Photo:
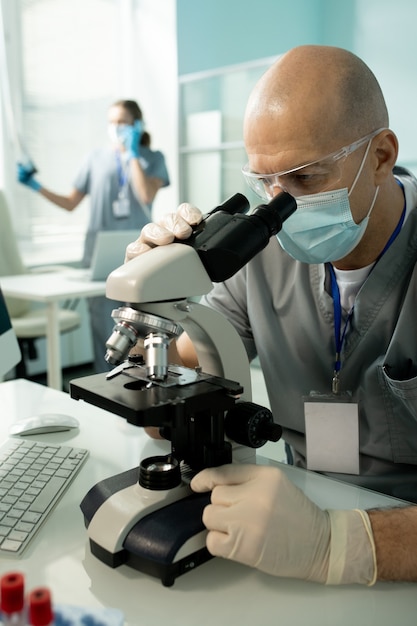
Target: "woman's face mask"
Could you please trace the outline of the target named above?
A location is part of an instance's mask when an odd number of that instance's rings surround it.
[[[124,124],[108,123],[108,135],[111,142],[115,144],[123,144],[122,138],[123,138],[124,131],[128,124]]]
[[[306,263],[315,264],[335,261],[343,258],[353,251],[362,238],[366,230],[371,212],[375,203],[379,189],[377,188],[367,216],[357,225],[353,219],[350,207],[349,196],[352,192],[363,169],[372,140],[370,139],[357,174],[350,190],[346,188],[314,194],[296,197],[297,209],[284,223],[282,229],[276,236],[283,249],[296,260]]]

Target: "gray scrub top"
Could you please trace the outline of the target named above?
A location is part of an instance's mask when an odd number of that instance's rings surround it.
[[[110,148],[101,148],[93,151],[88,155],[81,167],[74,181],[74,187],[81,192],[90,196],[90,217],[84,245],[83,266],[89,268],[92,253],[97,232],[104,230],[135,230],[138,236],[141,228],[150,221],[149,217],[151,205],[142,206],[138,200],[130,183],[128,187],[128,195],[130,207],[130,214],[126,217],[115,217],[113,210],[113,203],[118,197],[120,186],[120,173],[115,150]],[[158,151],[154,151],[141,145],[140,150],[140,163],[147,176],[161,179],[163,187],[169,185],[169,178],[163,154]]]
[[[342,351],[341,390],[352,392],[359,408],[360,476],[342,474],[333,476],[417,502],[417,270],[417,193],[416,180],[408,181],[412,189],[412,209],[399,235],[374,268],[357,295],[354,310]],[[276,238],[272,237],[267,247],[229,280],[216,286],[201,302],[223,313],[236,328],[244,343],[250,359],[258,355],[264,376],[274,420],[283,426],[284,440],[294,448],[296,464],[305,466],[305,427],[302,397],[314,391],[330,394],[335,354],[333,302],[325,265],[308,265],[296,261],[283,251]]]

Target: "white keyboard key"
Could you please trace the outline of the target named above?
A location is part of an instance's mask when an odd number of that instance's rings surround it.
[[[0,558],[11,554],[20,555],[48,516],[54,506],[67,489],[88,456],[87,450],[82,449],[11,438],[0,449]]]

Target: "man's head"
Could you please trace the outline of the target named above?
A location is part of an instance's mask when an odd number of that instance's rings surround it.
[[[364,62],[348,51],[333,47],[308,45],[294,48],[282,56],[262,77],[254,88],[247,105],[244,124],[244,136],[246,149],[249,159],[248,170],[260,174],[272,174],[298,170],[289,176],[278,177],[278,185],[285,187],[287,181],[296,181],[298,185],[286,190],[296,196],[345,187],[350,189],[362,164],[361,174],[350,197],[352,214],[356,223],[360,223],[367,215],[377,188],[389,186],[394,193],[392,171],[397,155],[397,141],[394,134],[388,128],[388,113],[381,89],[374,75]],[[328,166],[333,168],[324,189],[309,190],[308,184]],[[325,161],[345,147],[349,147],[342,159]],[[373,213],[378,214],[377,204],[381,204],[380,193]],[[311,163],[315,164],[302,170],[296,169]],[[369,224],[376,221],[372,214]],[[274,193],[280,193],[278,186]]]
[[[244,135],[247,152],[250,158],[274,159],[280,154],[279,168],[273,171],[285,170],[314,160],[320,155],[325,155],[379,128],[387,128],[389,124],[385,101],[377,80],[368,67],[357,57],[348,51],[333,47],[319,46],[301,46],[287,52],[264,74],[255,87],[249,99],[245,113]]]

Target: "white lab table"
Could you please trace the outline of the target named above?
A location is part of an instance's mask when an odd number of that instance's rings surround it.
[[[46,340],[47,352],[47,381],[49,386],[58,390],[62,390],[62,378],[61,355],[59,321],[59,303],[64,300],[105,295],[106,282],[76,279],[76,271],[62,272],[51,272],[36,274],[31,273],[11,276],[1,276],[0,283],[3,294],[8,297],[39,302],[47,305],[48,324]]]
[[[40,585],[50,586],[55,602],[88,607],[114,607],[124,611],[127,626],[160,626],[165,623],[171,626],[205,626],[235,624],[242,626],[276,626],[282,624],[317,626],[350,626],[354,624],[370,626],[415,626],[417,618],[417,585],[402,583],[378,583],[371,588],[355,585],[334,587],[269,576],[244,566],[221,559],[213,559],[179,578],[171,588],[163,587],[159,579],[150,577],[125,565],[113,570],[91,555],[79,504],[88,490],[100,480],[137,466],[141,458],[168,452],[167,443],[149,440],[141,428],[134,427],[121,418],[85,403],[72,400],[67,394],[24,380],[0,383],[0,441],[7,437],[8,426],[17,419],[42,412],[65,412],[77,417],[80,422],[80,430],[32,437],[41,440],[87,448],[91,451],[88,460],[22,558],[0,559],[0,574],[17,569],[24,572],[28,589]],[[386,496],[335,481],[300,469],[280,465],[290,478],[321,506],[346,508],[394,505],[399,502]],[[258,459],[262,462],[279,465],[272,461]]]

